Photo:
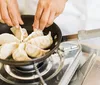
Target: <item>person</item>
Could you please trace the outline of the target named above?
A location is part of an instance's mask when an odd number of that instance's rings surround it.
[[[12,24],[13,25],[14,23],[14,27],[16,24],[16,26],[20,24],[23,24],[22,20],[20,18],[20,12],[23,15],[36,15],[36,12],[38,8],[39,4],[40,3],[44,3],[41,1],[45,1],[44,5],[41,6],[44,8],[46,8],[42,6],[46,6],[47,3],[46,2],[50,1],[52,5],[50,6],[53,10],[54,13],[55,11],[55,13],[59,11],[58,15],[61,15],[59,16],[55,16],[54,20],[52,17],[51,21],[49,18],[49,22],[47,19],[46,21],[44,16],[41,21],[41,17],[38,21],[36,18],[36,24],[32,26],[34,27],[32,28],[37,28],[44,29],[45,25],[46,27],[48,23],[49,24],[48,27],[51,23],[52,24],[53,21],[58,25],[61,30],[63,35],[68,35],[78,33],[79,30],[85,30],[83,29],[88,30],[95,29],[100,27],[99,21],[100,19],[100,10],[99,12],[100,8],[100,0],[68,0],[68,1],[66,0],[0,0],[0,22],[1,22],[6,21],[4,22],[8,24],[8,25]],[[40,20],[43,26],[41,28],[40,25]],[[6,6],[5,1],[6,1],[7,4],[7,1],[9,6]],[[9,19],[9,14],[10,12],[10,16],[12,15],[12,17],[10,17],[10,20]],[[44,23],[45,20],[46,26]],[[2,20],[1,18],[3,18],[3,21]],[[38,26],[38,27],[36,26],[37,24]],[[15,5],[16,3],[16,7]],[[19,6],[19,10],[18,8]],[[2,9],[2,13],[1,11]],[[41,14],[43,14],[42,12]],[[58,9],[55,9],[56,8]],[[17,19],[19,20],[16,20]],[[13,23],[10,23],[11,22]]]
[[[63,11],[67,0],[39,0],[38,2],[37,9],[35,15],[33,26],[34,29],[40,29],[42,30],[46,27],[50,26],[53,22],[56,17],[60,15]],[[10,26],[16,26],[18,29],[19,25],[21,25],[25,23],[22,21],[21,16],[18,5],[17,0],[0,0],[0,21],[5,23]]]

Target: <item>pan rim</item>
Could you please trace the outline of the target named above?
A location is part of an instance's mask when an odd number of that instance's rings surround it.
[[[51,24],[54,25],[58,28],[56,29],[59,30],[59,35],[60,35],[56,45],[55,46],[55,47],[43,56],[35,58],[31,59],[33,60],[27,61],[18,61],[6,59],[4,60],[5,59],[0,59],[0,61],[1,63],[11,65],[20,66],[23,65],[21,66],[25,65],[28,65],[42,61],[48,58],[50,54],[51,55],[56,49],[58,49],[59,46],[61,42],[62,38],[62,34],[60,29],[56,23]],[[34,15],[22,15],[22,17],[34,17]]]

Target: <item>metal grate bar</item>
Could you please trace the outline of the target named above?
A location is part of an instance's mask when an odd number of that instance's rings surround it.
[[[37,74],[38,74],[42,85],[47,85],[41,75],[35,63],[34,62],[34,66]]]

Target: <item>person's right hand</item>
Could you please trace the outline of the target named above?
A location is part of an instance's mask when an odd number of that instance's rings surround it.
[[[19,27],[19,24],[23,24],[23,22],[21,18],[18,6],[17,0],[0,0],[0,21],[5,21],[3,22],[10,26],[14,26]]]

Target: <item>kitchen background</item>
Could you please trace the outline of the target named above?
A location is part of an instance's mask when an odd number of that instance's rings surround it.
[[[63,36],[64,35],[68,35],[76,33],[80,30],[88,30],[100,28],[100,0],[68,0],[66,4],[65,8],[63,12],[60,16],[56,18],[54,22],[61,28]],[[36,5],[37,7],[38,0],[18,0],[19,6],[21,13],[21,14],[25,14],[28,15],[26,14],[34,15],[36,10]],[[100,47],[99,41],[100,43],[100,38],[97,38],[95,41],[91,39],[91,40],[88,41],[90,45],[91,44],[91,41],[94,45],[95,48],[97,44],[97,48],[99,44]]]
[[[55,24],[56,22],[61,29],[63,34],[63,35],[67,35],[77,33],[79,29],[80,30],[88,30],[100,28],[100,0],[69,0],[66,4],[66,6],[63,13],[55,20]],[[21,13],[21,14],[25,14],[28,15],[26,14],[34,15],[36,10],[36,7],[38,0],[18,0],[19,5]],[[100,49],[100,36],[99,38],[86,40],[84,42],[84,40],[79,43],[87,44],[92,48],[96,48]],[[83,55],[81,59],[80,62],[81,60],[81,65],[85,64],[84,63],[88,58],[89,57],[84,57]],[[79,82],[80,77],[79,76],[77,80],[76,78],[76,84],[73,81],[72,79],[72,83],[71,85],[78,85],[77,82]],[[100,85],[100,83],[96,84],[93,85]],[[86,85],[91,85],[92,84],[88,84]],[[97,71],[96,73],[98,74]],[[92,78],[94,78],[93,76]],[[85,85],[87,84],[83,84]]]
[[[77,31],[83,29],[87,29],[87,30],[99,28],[100,26],[99,21],[100,23],[100,0],[69,0],[68,2],[67,0],[66,6],[64,12],[54,21],[58,24],[62,31],[64,35],[73,34],[73,33],[77,33]],[[38,0],[18,0],[21,13],[24,14],[35,14],[36,8],[36,7]]]

